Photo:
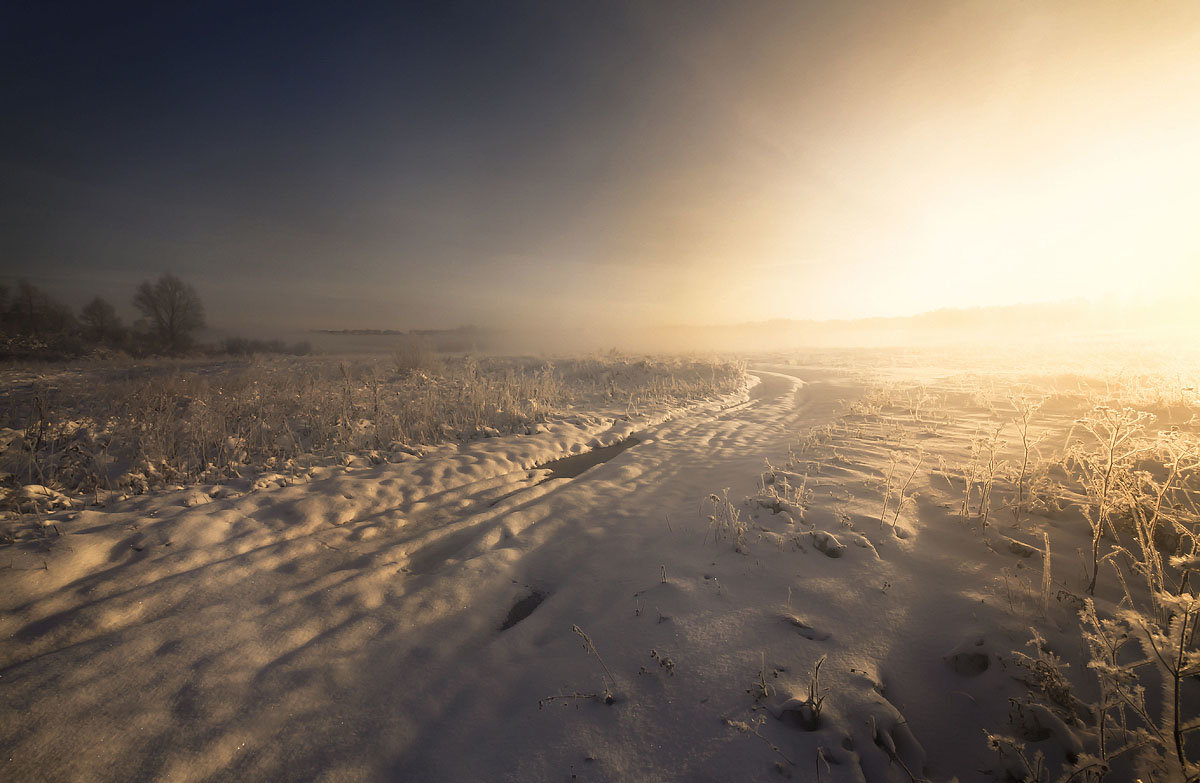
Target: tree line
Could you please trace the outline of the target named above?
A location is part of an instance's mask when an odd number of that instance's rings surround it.
[[[76,314],[71,308],[25,280],[18,281],[12,290],[0,283],[0,358],[68,358],[107,349],[139,356],[159,354],[180,355],[191,352],[246,354],[266,352],[302,354],[312,352],[309,343],[285,344],[281,342],[229,338],[218,346],[197,344],[196,334],[205,327],[204,307],[194,287],[172,274],[162,274],[158,279],[142,281],[133,292],[132,305],[141,317],[129,326],[124,323],[113,304],[102,297],[94,297]]]

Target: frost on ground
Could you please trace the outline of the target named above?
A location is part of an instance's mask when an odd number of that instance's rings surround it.
[[[1087,390],[1044,381],[1024,426],[1014,382],[943,373],[897,374],[884,386],[846,368],[758,363],[745,390],[716,399],[650,406],[634,413],[550,421],[541,431],[446,444],[405,462],[319,467],[300,476],[268,475],[239,491],[214,485],[141,495],[101,508],[67,508],[35,489],[43,534],[0,550],[0,680],[6,717],[0,726],[0,771],[12,780],[804,780],[845,781],[1102,779],[1183,780],[1196,769],[1176,762],[1173,726],[1187,729],[1199,703],[1195,676],[1183,671],[1174,702],[1161,670],[1134,669],[1144,693],[1118,680],[1139,659],[1137,618],[1156,616],[1163,650],[1181,633],[1178,661],[1193,667],[1187,553],[1158,561],[1137,552],[1136,504],[1090,503],[1087,464],[1098,452],[1074,419],[1091,408]],[[1195,519],[1195,466],[1184,459],[1164,494],[1184,528]],[[1155,408],[1188,454],[1193,398]],[[1161,487],[1170,475],[1143,461],[1116,464],[1134,492],[1142,469]],[[1112,545],[1124,545],[1138,563],[1158,564],[1151,590],[1121,562]],[[1093,598],[1090,515],[1100,514],[1103,561]],[[564,456],[616,445],[589,468],[555,471]],[[1123,628],[1130,640],[1100,669],[1086,650],[1118,643]],[[1141,696],[1145,719],[1127,704],[1118,723],[1117,700]],[[1192,731],[1180,734],[1186,759],[1200,758]],[[1152,547],[1189,547],[1183,533]]]

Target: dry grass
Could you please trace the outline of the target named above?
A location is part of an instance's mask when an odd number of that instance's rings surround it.
[[[298,470],[359,455],[376,462],[399,451],[419,452],[425,444],[526,431],[576,405],[620,414],[652,401],[681,402],[734,391],[742,381],[742,367],[729,363],[683,360],[580,359],[559,361],[467,357],[443,360],[415,346],[411,353],[388,360],[273,359],[219,363],[145,363],[127,366],[85,365],[42,375],[34,368],[9,368],[10,383],[4,394],[6,420],[0,422],[0,469],[5,487],[35,484],[74,494],[113,490],[141,492],[157,486],[219,481],[270,470]]]

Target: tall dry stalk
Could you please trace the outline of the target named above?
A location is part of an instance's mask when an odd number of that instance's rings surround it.
[[[1120,480],[1119,473],[1129,470],[1132,459],[1148,447],[1135,441],[1145,424],[1153,418],[1152,414],[1127,408],[1117,409],[1106,406],[1097,406],[1075,423],[1095,441],[1092,449],[1081,443],[1074,445],[1070,457],[1081,472],[1085,490],[1090,501],[1083,509],[1091,529],[1091,569],[1087,593],[1094,596],[1101,561],[1100,545],[1106,529],[1117,542],[1118,535],[1110,517],[1113,512],[1115,491]]]
[[[1036,445],[1036,441],[1030,436],[1030,421],[1041,406],[1042,401],[1025,398],[1011,398],[1010,401],[1016,413],[1013,420],[1021,440],[1022,450],[1021,464],[1018,473],[1016,502],[1013,508],[1014,520],[1014,526],[1020,526],[1021,517],[1025,504],[1026,481],[1032,453]]]

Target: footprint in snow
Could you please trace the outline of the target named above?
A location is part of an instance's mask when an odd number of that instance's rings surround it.
[[[855,531],[847,530],[841,536],[856,546],[869,550],[877,560],[880,557],[875,547],[867,537]]]
[[[790,613],[783,613],[779,616],[783,621],[794,627],[799,635],[813,641],[827,641],[832,635],[828,632],[822,631],[815,628],[802,619]]]
[[[874,783],[889,783],[896,780],[922,780],[925,772],[926,752],[912,732],[900,711],[882,695],[880,686],[864,684],[863,688],[852,688],[840,693],[836,703],[831,699],[824,702],[818,716],[814,716],[806,686],[770,709],[779,721],[807,732],[814,732],[829,764],[850,767],[853,779]]]
[[[957,674],[966,677],[974,677],[980,675],[990,667],[991,657],[985,638],[981,636],[971,636],[956,645],[944,658],[946,665]]]
[[[501,632],[508,630],[527,618],[545,601],[547,594],[540,590],[534,589],[528,594],[523,596],[515,601],[499,628]]]
[[[839,541],[839,539],[831,533],[821,530],[814,530],[810,534],[814,548],[831,558],[840,558],[845,552],[847,547]]]

